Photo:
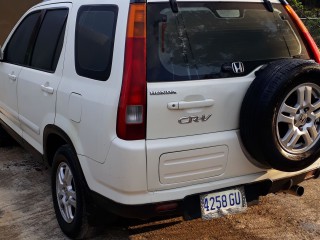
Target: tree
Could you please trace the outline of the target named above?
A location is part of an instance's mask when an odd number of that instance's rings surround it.
[[[302,4],[309,7],[318,7],[318,8],[320,7],[320,3],[319,0],[302,0]]]
[[[313,37],[319,48],[320,46],[320,1],[318,0],[287,0],[292,7],[293,7],[296,12],[302,19],[304,23]]]

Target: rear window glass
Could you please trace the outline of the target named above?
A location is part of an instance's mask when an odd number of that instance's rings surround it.
[[[264,63],[281,58],[299,58],[308,59],[309,57],[301,39],[290,18],[281,4],[274,4],[274,13],[267,11],[263,4],[259,3],[179,3],[179,13],[173,13],[169,3],[148,3],[147,42],[148,69],[147,74],[149,82],[189,80],[231,77],[245,75]],[[243,66],[240,73],[235,73],[231,65],[236,62],[237,69],[242,66],[237,62],[242,62]]]

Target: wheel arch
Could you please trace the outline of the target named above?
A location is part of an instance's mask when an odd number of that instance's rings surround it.
[[[53,158],[58,148],[66,144],[67,144],[72,148],[75,153],[77,153],[76,149],[72,141],[66,132],[60,128],[54,125],[47,125],[44,130],[43,139],[44,157],[50,166],[52,166]]]

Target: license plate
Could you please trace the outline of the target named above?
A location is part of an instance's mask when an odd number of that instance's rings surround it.
[[[223,191],[206,194],[200,196],[201,207],[202,217],[204,219],[209,219],[221,217],[225,215],[238,213],[246,210],[247,206],[245,195],[243,186],[238,188],[236,188]]]

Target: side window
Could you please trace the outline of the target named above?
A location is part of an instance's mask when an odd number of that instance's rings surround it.
[[[30,64],[32,68],[53,72],[55,71],[58,61],[61,52],[65,29],[65,24],[68,12],[69,11],[66,9],[47,10],[40,29],[38,35],[34,48]]]
[[[5,50],[5,61],[13,64],[22,65],[26,65],[26,55],[31,41],[35,31],[35,27],[39,19],[40,13],[41,12],[34,12],[26,17],[21,23],[16,30],[9,41],[9,42]]]
[[[115,32],[118,10],[117,6],[111,5],[97,5],[95,6],[84,6],[79,9],[76,26],[75,55],[75,62],[77,74],[96,80],[105,81],[109,78],[111,69],[113,52],[114,40]]]

